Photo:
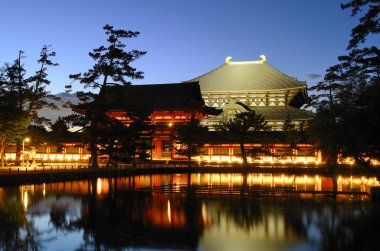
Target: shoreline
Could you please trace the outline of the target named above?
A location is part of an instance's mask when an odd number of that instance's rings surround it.
[[[3,187],[33,184],[52,183],[57,182],[81,180],[99,178],[126,177],[136,175],[168,174],[199,173],[270,173],[277,174],[281,173],[285,174],[306,175],[320,175],[324,176],[341,175],[354,175],[373,176],[376,174],[370,170],[356,167],[340,167],[332,168],[322,167],[272,166],[250,166],[246,167],[238,166],[194,166],[190,167],[184,166],[177,167],[147,166],[139,167],[128,165],[127,167],[114,169],[110,168],[88,169],[90,168],[66,169],[47,169],[43,171],[39,170],[19,171],[10,171],[4,170],[0,175],[0,186]]]

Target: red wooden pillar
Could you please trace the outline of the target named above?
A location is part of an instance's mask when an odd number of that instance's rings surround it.
[[[155,150],[155,158],[157,159],[161,159],[161,154],[162,144],[162,140],[160,139],[155,139],[154,143],[155,147],[154,152]]]

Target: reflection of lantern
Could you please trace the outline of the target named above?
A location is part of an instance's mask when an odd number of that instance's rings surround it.
[[[97,192],[96,190],[97,194],[101,194],[102,190],[101,192],[102,188],[102,182],[100,178],[98,178],[97,181]]]
[[[171,210],[170,206],[171,208],[170,201],[169,199],[167,202],[167,208],[168,220],[171,225]]]
[[[202,218],[204,223],[208,222],[207,221],[207,212],[205,203],[203,201],[202,208]]]
[[[26,190],[23,192],[23,203],[25,210],[27,209],[28,205],[28,194]]]

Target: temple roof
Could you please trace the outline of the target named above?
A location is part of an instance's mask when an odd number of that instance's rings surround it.
[[[205,106],[204,102],[201,95],[199,84],[198,82],[190,82],[186,83],[162,84],[140,85],[134,85],[126,86],[110,84],[100,92],[96,102],[101,104],[109,110],[124,110],[130,107],[143,106],[153,110],[182,110],[201,109],[208,114],[213,114],[213,112],[220,113],[214,108]],[[75,110],[86,109],[86,104],[80,104],[74,107]]]
[[[311,120],[315,117],[314,113],[310,111],[297,108],[290,106],[261,106],[249,107],[244,104],[240,102],[235,103],[227,104],[223,107],[223,116],[230,117],[231,113],[233,115],[237,112],[242,112],[252,110],[259,114],[263,115],[266,121],[285,121],[286,119],[295,120]],[[220,117],[215,117],[214,120],[220,119]]]
[[[219,67],[209,72],[198,77],[194,78],[188,81],[199,81],[202,92],[210,92],[233,91],[237,92],[252,91],[266,91],[283,89],[306,88],[306,82],[298,81],[297,79],[286,75],[264,61],[241,61],[233,62],[229,61]]]
[[[263,115],[266,121],[276,121],[281,120],[283,121],[289,118],[291,120],[309,120],[313,119],[316,115],[312,112],[307,110],[300,109],[290,106],[276,106],[272,107],[258,107],[250,108],[253,110],[257,113],[259,113]]]

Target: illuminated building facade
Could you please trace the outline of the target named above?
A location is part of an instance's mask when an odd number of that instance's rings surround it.
[[[285,120],[290,119],[298,129],[303,129],[313,117],[313,113],[299,108],[307,101],[306,83],[285,75],[267,63],[264,55],[261,60],[256,61],[232,62],[230,57],[227,58],[225,64],[205,74],[185,82],[174,84],[135,85],[129,86],[109,85],[101,92],[99,97],[108,110],[108,115],[128,124],[128,107],[133,107],[137,104],[143,104],[151,110],[150,123],[154,124],[154,131],[152,143],[153,148],[151,155],[153,159],[179,159],[184,157],[175,154],[170,141],[172,126],[185,122],[193,114],[213,131],[213,125],[232,117],[239,112],[254,110],[264,116],[273,133],[281,131]],[[271,156],[263,156],[257,159],[248,158],[248,162],[296,162],[305,163],[321,161],[321,155],[309,144],[301,144],[289,153],[288,144],[277,143],[271,146]],[[237,142],[227,142],[216,145],[211,142],[204,147],[203,155],[197,157],[197,161],[216,162],[240,162],[240,148]],[[73,109],[77,112],[84,114],[87,107],[79,105]],[[261,146],[262,142],[252,142],[245,147],[249,148]],[[292,157],[279,159],[272,157],[275,153],[283,156],[287,154]]]
[[[110,84],[100,92],[98,101],[107,106],[107,115],[117,119],[128,125],[130,121],[128,117],[128,107],[134,108],[138,105],[147,107],[151,112],[149,119],[154,128],[152,143],[153,149],[151,153],[152,159],[163,160],[183,159],[174,152],[170,137],[174,125],[184,123],[193,114],[213,131],[213,125],[234,117],[236,113],[252,110],[263,115],[271,129],[273,135],[282,130],[285,120],[291,120],[298,130],[303,130],[313,118],[313,113],[306,110],[300,109],[308,100],[306,83],[286,75],[267,63],[266,57],[262,55],[259,61],[231,61],[231,57],[227,57],[224,64],[213,70],[191,80],[173,84],[156,84],[123,86]],[[297,145],[297,149],[289,149],[289,145],[276,139],[270,147],[270,155],[257,158],[248,158],[248,162],[265,162],[318,163],[322,161],[321,153],[314,150],[312,145],[305,142]],[[197,161],[216,162],[240,162],[240,148],[238,142],[224,142],[216,144],[210,141],[204,148],[201,156],[196,157]],[[78,105],[74,107],[74,111],[84,114],[86,110],[86,105]],[[251,142],[246,144],[246,148],[260,147],[264,142]]]
[[[181,157],[175,154],[171,146],[170,137],[173,126],[183,123],[189,119],[193,114],[199,119],[205,119],[211,116],[220,114],[221,111],[211,107],[206,106],[202,98],[198,82],[189,82],[185,83],[161,84],[124,86],[116,85],[109,85],[100,93],[98,102],[107,107],[107,115],[117,119],[128,125],[130,121],[128,117],[128,108],[135,109],[138,107],[149,110],[151,113],[147,122],[154,126],[152,144],[153,148],[151,155],[153,159],[175,159]],[[87,109],[85,105],[78,105],[73,109],[79,113],[84,114]]]
[[[289,119],[294,123],[297,128],[302,129],[307,126],[308,122],[314,118],[313,113],[309,111],[300,109],[308,100],[306,82],[299,81],[295,78],[286,75],[267,63],[265,55],[261,55],[261,60],[255,61],[231,61],[231,57],[227,57],[224,64],[204,74],[189,81],[199,81],[203,98],[207,106],[224,109],[221,115],[208,119],[206,124],[211,125],[225,119],[232,118],[238,112],[243,112],[251,109],[264,116],[272,131],[281,131],[285,120]]]

